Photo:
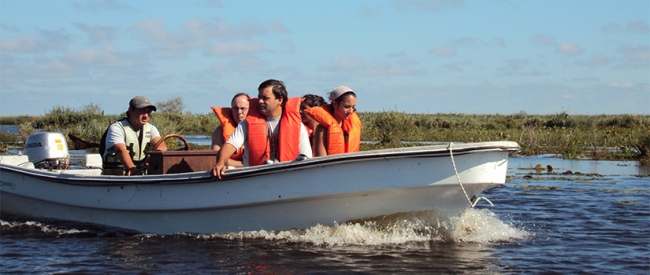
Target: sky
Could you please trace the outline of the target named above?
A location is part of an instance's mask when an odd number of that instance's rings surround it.
[[[526,114],[650,114],[650,0],[540,0],[512,1],[486,0],[253,0],[121,1],[117,0],[55,1],[0,0],[0,116],[42,115],[56,107],[70,107],[78,111],[91,104],[98,105],[107,115],[126,112],[130,98],[145,94],[155,103],[180,97],[185,105],[184,111],[197,114],[210,113],[210,106],[228,106],[233,95],[242,91],[256,97],[258,85],[266,79],[279,79],[285,83],[290,97],[317,94],[326,98],[327,92],[340,85],[349,86],[357,95],[357,110],[367,112],[394,111],[409,113]]]

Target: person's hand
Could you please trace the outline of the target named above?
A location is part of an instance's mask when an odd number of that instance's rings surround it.
[[[223,174],[227,169],[227,166],[223,164],[218,163],[212,170],[211,175],[214,179],[218,179],[220,180]]]
[[[135,166],[128,168],[126,172],[127,177],[128,176],[140,174],[140,170]]]

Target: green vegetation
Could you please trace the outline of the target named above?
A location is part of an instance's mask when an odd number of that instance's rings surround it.
[[[381,142],[375,148],[402,146],[401,141],[456,142],[472,142],[506,140],[518,142],[522,148],[521,154],[527,155],[548,154],[558,154],[565,158],[574,159],[585,157],[596,159],[639,159],[648,161],[650,152],[650,115],[569,115],[565,112],[548,115],[530,115],[523,112],[511,115],[422,114],[410,114],[388,111],[373,113],[359,113],[364,127],[363,140],[375,140]]]
[[[362,140],[373,142],[362,144],[362,150],[366,150],[418,145],[422,143],[439,142],[473,142],[507,140],[518,142],[522,148],[521,155],[555,154],[572,159],[582,158],[603,159],[636,159],[650,163],[650,115],[570,115],[564,112],[548,115],[532,115],[522,112],[510,115],[489,114],[485,115],[451,114],[410,114],[394,111],[364,112],[359,113],[363,125]],[[36,117],[0,117],[0,124],[20,125],[20,136],[14,137],[6,133],[0,134],[0,148],[25,138],[37,128],[47,131],[55,131],[75,135],[85,140],[98,142],[108,125],[122,115],[104,115],[95,104],[89,104],[77,112],[67,107],[57,106],[44,115]],[[163,134],[193,134],[210,135],[212,130],[220,123],[212,113],[200,114],[182,113],[182,110],[171,106],[183,106],[180,98],[174,98],[168,102],[156,103],[164,108],[153,114],[151,121]]]

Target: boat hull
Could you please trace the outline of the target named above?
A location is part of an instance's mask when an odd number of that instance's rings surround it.
[[[249,231],[256,230],[285,230],[295,228],[308,228],[318,224],[329,225],[390,214],[434,209],[451,213],[460,213],[471,205],[469,200],[487,189],[505,184],[508,154],[518,149],[516,143],[500,142],[454,148],[453,153],[445,146],[430,146],[419,148],[380,150],[310,159],[305,161],[229,170],[222,181],[214,181],[206,171],[184,174],[128,177],[78,175],[44,171],[0,164],[0,200],[3,214],[51,218],[101,224],[145,232],[167,234],[179,232],[204,233]]]

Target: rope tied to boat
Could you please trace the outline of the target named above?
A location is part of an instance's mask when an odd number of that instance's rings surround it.
[[[486,198],[481,196],[476,198],[473,203],[472,201],[469,197],[462,183],[457,170],[453,154],[452,146],[453,142],[450,142],[448,148],[448,149],[450,153],[452,163],[455,173],[458,182],[469,204],[473,209],[477,203],[482,199],[486,200],[492,207],[494,205],[493,204],[490,200]]]

